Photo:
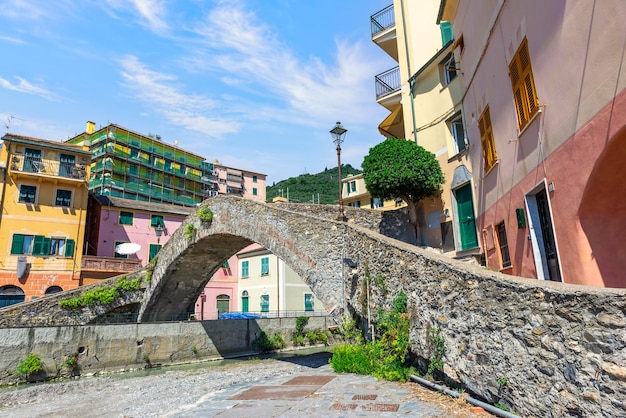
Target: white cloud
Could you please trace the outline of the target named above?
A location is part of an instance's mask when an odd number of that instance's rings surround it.
[[[16,38],[8,36],[0,36],[0,40],[15,44],[22,45],[27,44],[27,42],[21,39]]]
[[[17,92],[40,96],[45,99],[51,101],[60,101],[59,97],[52,92],[44,88],[40,87],[34,85],[28,81],[20,77],[14,77],[20,82],[16,84],[13,84],[9,81],[3,78],[0,78],[0,87]]]
[[[204,96],[183,94],[176,86],[172,85],[176,80],[175,76],[150,70],[134,56],[127,56],[119,61],[123,68],[121,74],[124,80],[123,85],[134,93],[134,97],[146,102],[166,118],[172,124],[194,131],[203,133],[213,138],[218,138],[229,133],[235,132],[240,128],[238,124],[224,118],[206,116],[207,112],[212,112],[219,104],[213,100]]]
[[[5,0],[0,8],[0,16],[6,17],[12,19],[23,19],[36,20],[44,16],[45,16],[45,9],[34,2],[25,0]]]
[[[126,12],[130,12],[138,14],[140,24],[146,27],[150,30],[156,33],[163,33],[168,30],[166,11],[164,0],[106,0],[106,3],[111,7],[117,11]]]

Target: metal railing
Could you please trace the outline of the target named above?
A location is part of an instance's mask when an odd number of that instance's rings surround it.
[[[26,157],[23,155],[13,155],[11,159],[10,166],[12,171],[42,174],[82,180],[84,180],[86,175],[86,166],[73,163],[38,158],[36,157]]]
[[[239,318],[219,319],[218,314],[205,314],[204,320],[227,320],[250,319],[264,319],[293,318],[301,316],[314,317],[324,317],[329,315],[324,311],[282,311],[278,312],[274,311],[268,312],[263,312],[257,311],[255,312],[246,312],[248,318]],[[202,319],[193,312],[147,312],[143,314],[142,323],[169,322],[192,321],[200,320]],[[138,312],[132,312],[128,313],[110,313],[99,315],[90,322],[94,324],[108,324],[131,323],[136,323],[138,318]],[[231,313],[242,313],[240,312],[228,312]]]
[[[375,81],[376,99],[379,99],[392,93],[399,91],[401,87],[400,78],[400,74],[399,65],[375,76]]]
[[[394,26],[395,24],[394,6],[392,4],[371,16],[371,31],[372,37],[390,27]]]

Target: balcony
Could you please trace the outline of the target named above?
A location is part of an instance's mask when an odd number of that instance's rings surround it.
[[[398,61],[398,52],[395,17],[393,3],[391,5],[372,15],[370,19],[372,39],[376,44],[395,60]]]
[[[401,96],[400,92],[401,88],[400,75],[400,71],[399,66],[388,70],[375,76],[375,83],[376,99],[378,103],[390,110],[392,110],[399,104]]]
[[[81,269],[84,270],[102,272],[111,272],[128,273],[133,272],[142,268],[141,260],[137,259],[92,256],[82,255]]]
[[[72,162],[65,162],[43,159],[35,157],[28,157],[16,154],[11,157],[10,166],[11,173],[21,173],[25,176],[32,176],[30,175],[41,176],[60,177],[75,180],[84,181],[86,177],[86,169],[84,165],[76,164]]]

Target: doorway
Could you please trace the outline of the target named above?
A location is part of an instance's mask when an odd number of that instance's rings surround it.
[[[473,205],[471,183],[467,183],[467,184],[455,190],[454,193],[456,200],[457,212],[459,228],[459,235],[461,243],[461,250],[466,250],[474,248],[478,246]]]
[[[216,301],[216,305],[218,313],[218,319],[222,313],[230,312],[229,311],[230,305],[230,298],[228,295],[222,294],[217,296]]]
[[[529,218],[530,234],[538,279],[562,282],[558,256],[556,241],[553,224],[549,197],[547,193],[544,180],[526,195],[526,201]]]

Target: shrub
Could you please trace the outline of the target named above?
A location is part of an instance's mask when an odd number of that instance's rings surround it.
[[[15,374],[23,376],[29,376],[42,370],[43,368],[43,364],[40,358],[35,354],[30,353],[26,358],[22,359],[15,370]]]
[[[317,343],[317,334],[313,332],[307,332],[306,335],[306,337],[309,342],[309,344],[313,345]]]
[[[296,334],[294,334],[292,338],[292,341],[295,346],[303,346],[305,341],[305,340],[304,336]]]
[[[283,348],[285,344],[284,340],[281,334],[278,333],[271,337],[269,337],[265,331],[261,331],[259,337],[253,341],[252,341],[251,345],[256,348],[264,352],[272,351]]]
[[[309,317],[305,316],[300,316],[296,318],[296,333],[300,335],[302,335],[305,327],[308,323],[309,319]]]
[[[213,218],[213,214],[210,208],[206,206],[205,206],[201,208],[200,208],[197,213],[198,218],[204,223],[210,224],[211,223]]]
[[[195,226],[192,224],[188,224],[185,228],[183,232],[184,236],[186,239],[191,241],[192,240],[195,238],[196,230]]]

